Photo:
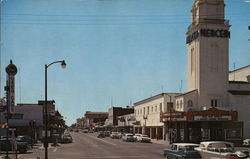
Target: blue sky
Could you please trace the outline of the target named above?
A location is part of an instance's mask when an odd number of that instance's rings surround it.
[[[194,0],[34,0],[4,0],[1,4],[1,66],[1,96],[5,95],[3,89],[6,78],[5,67],[11,58],[19,69],[19,73],[16,76],[16,103],[35,103],[39,100],[44,99],[44,65],[57,60],[66,60],[67,68],[63,69],[58,65],[51,66],[48,71],[48,97],[55,100],[57,109],[67,118],[67,124],[73,124],[76,118],[83,116],[85,110],[96,111],[107,111],[111,104],[111,98],[114,106],[125,106],[151,96],[163,92],[184,92],[186,88],[187,74],[187,54],[185,42],[185,34],[191,19],[190,9]],[[235,63],[236,69],[250,64],[250,32],[247,28],[250,23],[250,4],[240,0],[226,0],[226,19],[230,20],[231,27],[230,52],[230,71]]]

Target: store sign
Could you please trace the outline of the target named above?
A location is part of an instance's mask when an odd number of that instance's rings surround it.
[[[217,30],[211,29],[201,29],[199,30],[194,32],[190,35],[187,36],[186,40],[186,44],[192,43],[191,42],[199,37],[199,36],[204,37],[213,37],[226,38],[230,38],[230,31],[221,29],[215,29]]]
[[[209,115],[205,116],[198,115],[194,116],[194,120],[199,121],[223,121],[232,120],[232,117],[229,115]]]
[[[163,122],[170,121],[186,121],[187,120],[186,116],[172,116],[171,118],[169,117],[163,119]]]

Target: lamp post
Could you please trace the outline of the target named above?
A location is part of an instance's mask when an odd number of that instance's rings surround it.
[[[170,99],[168,103],[167,101],[167,110],[169,113],[169,121],[167,118],[167,128],[168,138],[170,138],[170,144],[171,142],[171,138],[170,127],[172,124],[172,116],[173,102],[171,100],[171,95],[167,94],[166,94]]]
[[[48,115],[47,100],[47,71],[48,67],[56,63],[61,63],[62,68],[65,68],[66,66],[66,64],[64,60],[62,61],[56,61],[51,63],[47,65],[46,63],[45,66],[45,108],[44,106],[45,112],[45,136],[44,140],[45,154],[45,159],[48,159]]]

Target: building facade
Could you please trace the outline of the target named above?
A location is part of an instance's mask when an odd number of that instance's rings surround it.
[[[188,28],[186,41],[188,53],[188,92],[180,95],[176,96],[175,107],[174,112],[170,113],[169,117],[171,120],[166,119],[165,124],[167,124],[175,136],[186,136],[187,134],[181,135],[181,126],[177,123],[181,121],[186,122],[191,122],[195,121],[193,127],[189,123],[189,129],[194,128],[198,139],[194,142],[202,141],[202,137],[205,127],[212,127],[205,133],[209,135],[209,140],[216,140],[219,135],[221,140],[241,141],[243,137],[246,137],[250,135],[250,128],[245,128],[249,121],[249,117],[245,114],[249,114],[249,111],[245,112],[243,110],[249,110],[250,104],[249,93],[249,72],[247,68],[241,69],[241,71],[237,70],[229,74],[229,50],[230,28],[229,21],[224,18],[225,5],[224,0],[195,0],[191,10],[192,18],[192,23]],[[200,118],[195,116],[194,120],[189,120],[181,115],[179,116],[178,112],[194,112],[202,114]],[[237,119],[229,115],[231,109],[239,110],[238,111]],[[185,137],[185,142],[193,141],[191,139],[190,129],[183,132],[185,133],[189,133],[189,137]],[[228,80],[233,77],[234,79],[245,80],[243,81],[230,81]],[[214,115],[217,117],[205,118],[205,116]],[[174,124],[171,118],[173,118],[177,121]],[[243,122],[239,122],[244,120],[244,129],[243,126]],[[238,103],[241,98],[241,103]],[[172,125],[168,123],[173,123]]]
[[[129,114],[134,113],[134,108],[132,107],[111,107],[110,109],[109,107],[108,114],[108,118],[106,122],[105,121],[105,125],[109,127],[113,127],[118,126],[118,116],[126,115]]]
[[[166,139],[166,127],[165,127],[163,122],[161,122],[160,117],[161,113],[167,112],[168,111],[173,107],[175,107],[175,96],[179,94],[177,93],[162,93],[135,103],[134,104],[136,123],[134,127],[134,132],[137,133],[145,134],[149,136],[154,139],[154,138],[161,139]]]
[[[101,126],[104,125],[105,122],[108,117],[108,112],[96,112],[86,111],[85,115],[83,116],[85,116],[85,120],[84,127],[87,128],[93,128],[97,126]]]

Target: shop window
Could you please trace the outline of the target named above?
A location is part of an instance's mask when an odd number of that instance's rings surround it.
[[[180,141],[184,142],[184,129],[180,129]]]
[[[242,133],[240,128],[236,129],[238,128],[234,129],[225,129],[226,139],[231,140],[237,140],[242,138]]]
[[[202,141],[210,140],[210,129],[207,129],[201,128],[202,137]]]
[[[180,104],[180,109],[181,111],[183,107],[183,103],[181,99]]]
[[[213,107],[217,107],[218,106],[218,102],[217,99],[212,99],[211,102],[211,106]]]
[[[188,107],[193,107],[193,101],[192,100],[188,100],[188,105],[187,103]]]
[[[160,103],[160,109],[159,107],[161,113],[162,111],[162,103]]]

